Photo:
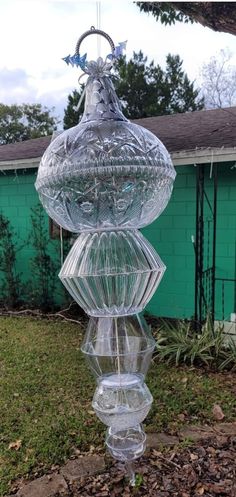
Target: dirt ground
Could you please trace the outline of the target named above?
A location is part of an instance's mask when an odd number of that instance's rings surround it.
[[[30,481],[23,480],[17,481],[10,497],[73,497],[114,497],[118,496],[127,497],[133,496],[170,497],[196,497],[201,496],[208,497],[223,496],[236,497],[236,423],[219,423],[214,426],[194,427],[184,427],[177,437],[161,433],[148,435],[148,447],[144,456],[136,461],[134,465],[136,476],[136,485],[131,487],[123,464],[115,461],[104,453],[103,447],[100,451],[95,450],[91,453],[81,454],[70,460],[62,467],[54,467],[50,473]]]
[[[236,436],[217,436],[213,439],[206,439],[194,445],[181,449],[162,452],[153,449],[145,456],[135,463],[137,478],[137,483],[136,487],[129,486],[122,464],[117,463],[111,466],[109,470],[92,477],[84,477],[69,486],[71,492],[67,494],[73,497],[89,497],[94,495],[98,497],[133,496],[172,497],[197,497],[203,495],[204,497],[223,496],[236,497]]]

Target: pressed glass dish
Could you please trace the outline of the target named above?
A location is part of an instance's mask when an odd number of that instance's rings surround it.
[[[141,233],[136,230],[118,231],[100,232],[91,234],[85,233],[81,234],[75,242],[64,263],[59,274],[60,279],[77,303],[91,316],[111,316],[135,314],[141,312],[151,298],[160,282],[166,268],[151,244],[147,241]]]
[[[113,375],[101,377],[93,397],[92,405],[94,410],[101,421],[105,424],[114,428],[118,426],[121,430],[141,423],[145,418],[150,410],[153,399],[149,390],[141,377],[137,374],[113,374]]]

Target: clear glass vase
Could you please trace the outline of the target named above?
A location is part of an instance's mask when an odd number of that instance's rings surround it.
[[[84,233],[79,236],[68,255],[59,274],[60,279],[77,303],[91,316],[111,316],[135,314],[142,311],[151,298],[160,282],[166,268],[151,244],[147,241],[141,233],[136,230],[115,231],[92,233]]]
[[[131,316],[98,318],[90,318],[88,326],[81,348],[82,352],[84,353],[89,366],[96,379],[103,377],[107,377],[120,374],[121,378],[119,380],[121,384],[132,375],[136,375],[142,378],[146,376],[155,346],[155,342],[150,329],[143,317],[136,315]]]

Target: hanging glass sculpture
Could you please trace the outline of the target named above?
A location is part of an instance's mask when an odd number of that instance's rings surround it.
[[[107,428],[106,445],[113,458],[127,462],[132,481],[134,476],[129,464],[142,455],[145,449],[145,434],[141,425],[150,410],[153,398],[145,382],[145,378],[155,346],[155,342],[145,321],[139,314],[150,300],[161,280],[166,268],[155,250],[138,230],[156,219],[167,205],[171,195],[175,173],[169,154],[159,139],[148,130],[127,120],[123,113],[111,80],[111,69],[117,54],[121,51],[122,43],[116,48],[110,37],[102,31],[92,28],[81,36],[77,43],[75,55],[63,58],[69,64],[80,66],[87,75],[85,108],[83,116],[78,125],[62,133],[52,141],[43,156],[39,167],[36,185],[42,204],[51,218],[64,228],[75,233],[80,233],[61,269],[59,277],[73,298],[91,316],[82,346],[82,350],[96,379],[97,384],[92,403],[94,411]],[[86,55],[80,56],[80,46],[85,37],[91,34],[99,34],[105,37],[110,44],[112,53],[104,61],[100,58],[96,61],[86,62]]]

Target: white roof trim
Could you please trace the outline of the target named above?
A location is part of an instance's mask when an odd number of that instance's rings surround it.
[[[236,161],[236,148],[232,147],[224,148],[225,147],[219,148],[210,148],[189,150],[187,151],[182,150],[179,152],[172,152],[171,156],[173,163],[176,166],[196,164],[209,164],[223,162],[227,162]]]
[[[0,170],[13,170],[33,168],[37,168],[41,159],[41,157],[37,157],[39,158],[25,159],[21,159],[6,161],[0,161]]]
[[[179,152],[174,152],[170,154],[173,162],[174,166],[179,166],[197,164],[210,164],[215,163],[236,161],[236,148],[232,147],[224,148],[210,148],[188,150],[182,150]],[[22,159],[7,161],[0,161],[0,170],[16,170],[21,169],[38,168],[41,157],[36,158],[28,159]]]

